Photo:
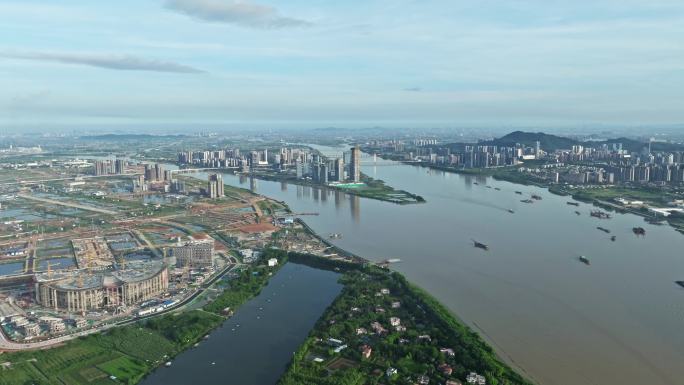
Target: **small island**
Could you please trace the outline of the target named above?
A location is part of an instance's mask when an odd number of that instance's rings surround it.
[[[369,264],[356,264],[326,260],[299,254],[294,260],[344,272],[341,281],[344,285],[343,291],[320,319],[307,339],[294,356],[291,364],[278,385],[294,385],[312,383],[319,385],[356,384],[461,384],[465,383],[526,385],[530,383],[501,361],[487,344],[475,333],[453,316],[451,312],[424,291],[409,283],[401,274]]]

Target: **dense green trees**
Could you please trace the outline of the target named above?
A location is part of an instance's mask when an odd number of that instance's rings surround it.
[[[491,348],[476,334],[460,322],[443,306],[426,293],[407,282],[403,276],[371,266],[351,265],[340,280],[345,286],[342,293],[319,320],[307,340],[295,355],[287,373],[282,378],[279,385],[302,384],[330,385],[347,384],[414,384],[418,376],[426,375],[435,383],[442,383],[449,378],[464,379],[468,372],[474,371],[485,376],[489,384],[516,384],[527,385],[528,382],[499,360]],[[343,340],[349,347],[339,353],[329,353],[328,338]],[[359,348],[362,344],[372,346],[372,356],[366,359],[362,357]],[[389,317],[398,317],[406,330],[398,330],[390,326]],[[388,331],[384,333],[375,333],[371,325],[376,321]],[[440,364],[446,364],[454,370],[450,376],[439,370]],[[397,375],[387,379],[384,372],[391,367],[397,369]],[[341,358],[347,360],[347,364],[341,368],[337,364]],[[444,348],[453,349],[453,356],[439,350]],[[324,363],[314,362],[312,358],[324,358]],[[389,289],[389,294],[382,294],[380,289]]]

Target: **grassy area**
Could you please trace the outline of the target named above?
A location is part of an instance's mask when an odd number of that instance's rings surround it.
[[[261,263],[257,263],[241,271],[238,277],[234,278],[227,282],[228,289],[223,292],[213,301],[204,307],[205,310],[216,314],[222,314],[224,310],[228,308],[234,311],[238,307],[260,293],[261,289],[265,287],[271,275],[287,262],[288,258],[287,252],[270,249],[264,253],[260,259]],[[268,267],[262,263],[271,258],[278,258],[278,264],[274,267]]]
[[[275,201],[271,200],[262,200],[256,203],[262,211],[263,215],[271,215],[277,213],[275,212],[286,210],[286,206]]]
[[[463,381],[469,372],[476,372],[485,377],[488,384],[529,385],[527,381],[498,359],[492,349],[475,333],[456,319],[446,308],[425,292],[410,284],[399,274],[373,267],[363,267],[341,263],[336,268],[346,271],[341,281],[345,286],[342,293],[319,320],[307,339],[295,354],[287,371],[278,385],[295,385],[313,383],[320,385],[415,384],[420,376],[426,376],[431,383],[442,384],[449,379]],[[329,342],[330,338],[342,341],[348,347],[336,353],[333,348],[339,344]],[[361,352],[364,346],[372,349],[370,356],[364,357]],[[396,369],[397,373],[389,377],[384,375],[390,367]],[[392,316],[399,318],[399,325],[391,325]],[[384,332],[374,328],[373,324],[382,326]]]
[[[11,362],[11,368],[0,371],[0,384],[5,385],[28,384],[111,384],[115,383],[134,384],[138,382],[151,370],[187,347],[187,339],[197,340],[221,322],[223,318],[204,312],[196,311],[175,315],[166,315],[144,325],[134,325],[111,329],[110,331],[73,340],[60,347],[48,350],[15,353],[2,356],[2,362]],[[112,380],[109,376],[115,376],[117,380]]]
[[[665,189],[657,188],[653,188],[637,186],[638,187],[614,187],[583,189],[573,189],[569,190],[572,194],[574,198],[587,201],[596,200],[612,201],[616,198],[625,198],[631,200],[639,200],[654,206],[663,206],[675,199],[677,199],[677,195],[669,192]]]
[[[397,190],[385,183],[384,181],[362,174],[362,180],[365,184],[365,186],[350,188],[338,188],[341,190],[356,195],[367,198],[381,200],[399,204],[404,204],[421,203],[425,202],[424,198],[418,195],[410,193],[404,190]]]

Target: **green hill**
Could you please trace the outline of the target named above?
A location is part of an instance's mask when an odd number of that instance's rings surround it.
[[[516,143],[522,144],[530,147],[534,147],[536,142],[539,141],[542,149],[546,151],[553,151],[557,149],[570,149],[573,145],[584,144],[574,139],[539,132],[539,133],[516,131],[497,139],[480,143],[483,145],[509,146],[515,146]]]
[[[579,141],[575,139],[539,132],[535,133],[531,132],[515,131],[496,139],[478,142],[477,145],[486,145],[512,147],[517,144],[521,144],[528,147],[534,147],[538,140],[543,151],[551,152],[560,149],[570,149],[575,145],[581,145],[585,147],[598,147],[604,144],[622,143],[623,149],[632,152],[641,152],[649,143],[623,137],[598,141]],[[652,142],[651,147],[652,151],[684,151],[684,145],[675,143],[657,142]],[[434,147],[447,147],[454,151],[462,151],[466,145],[474,145],[471,143],[451,143],[449,144],[431,146]]]

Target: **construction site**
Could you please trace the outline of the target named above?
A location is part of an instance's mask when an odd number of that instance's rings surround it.
[[[288,250],[299,250],[335,257],[329,245],[309,233],[281,203],[270,200],[246,190],[226,185],[220,191],[224,196],[205,197],[205,182],[193,176],[173,174],[161,166],[128,162],[118,163],[124,175],[79,176],[79,171],[96,166],[94,161],[58,160],[50,168],[30,169],[24,174],[12,173],[0,181],[0,343],[0,349],[31,347],[49,346],[58,342],[132,320],[195,306],[215,294],[213,283],[232,276],[264,248],[275,246]],[[97,173],[108,173],[106,165],[99,164]]]

